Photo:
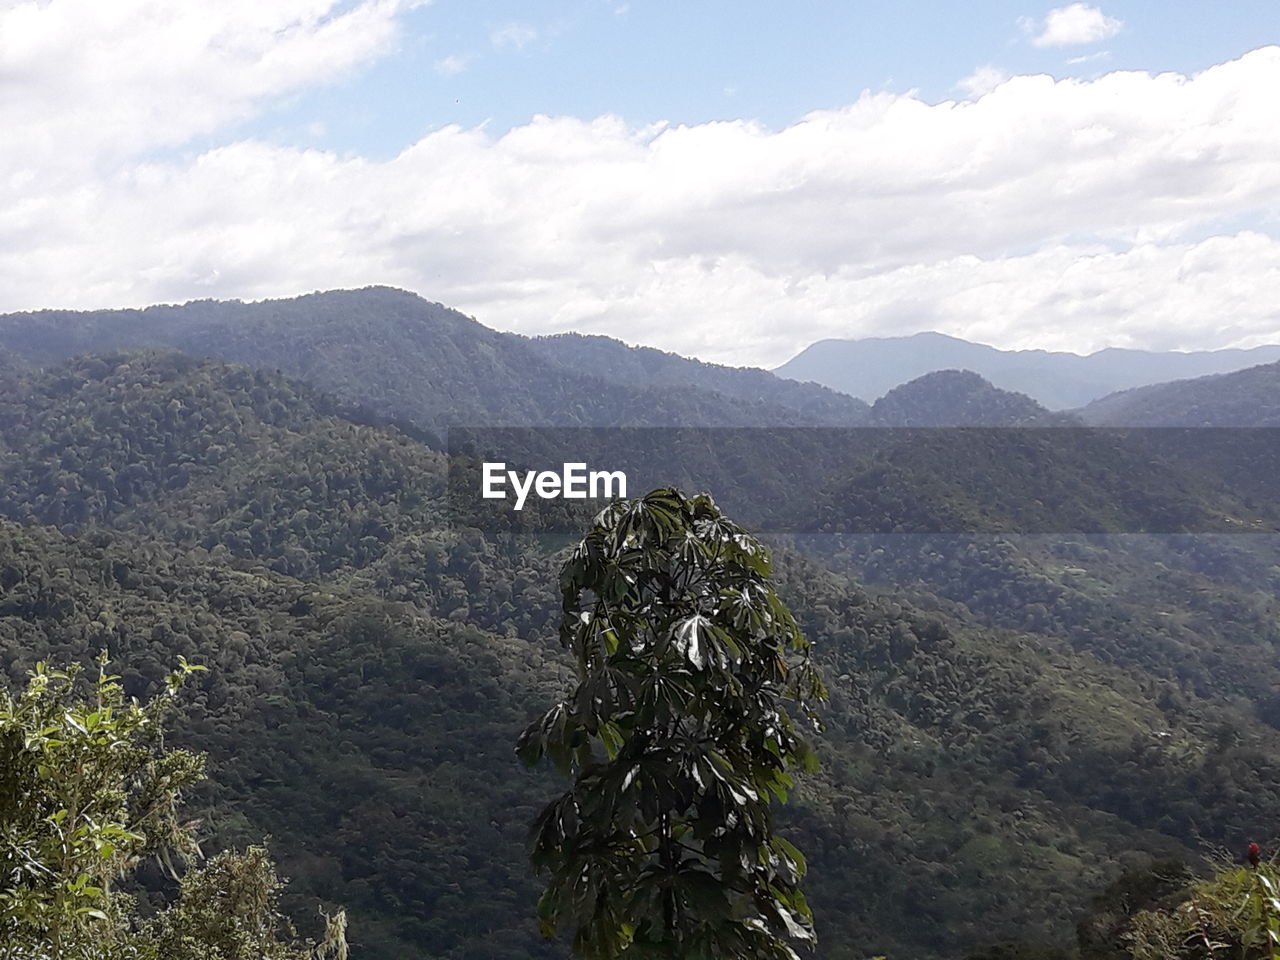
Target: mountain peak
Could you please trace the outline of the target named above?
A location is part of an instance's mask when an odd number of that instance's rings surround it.
[[[1085,356],[1036,349],[1004,350],[935,332],[924,332],[902,337],[849,340],[830,339],[817,342],[774,371],[779,376],[817,383],[871,401],[901,384],[934,371],[960,368],[975,372],[1000,389],[1023,393],[1051,410],[1074,410],[1117,390],[1216,373],[1228,373],[1262,363],[1280,360],[1280,345],[1188,353],[1109,349]]]
[[[931,372],[890,390],[873,405],[872,414],[878,424],[895,427],[975,426],[1023,426],[1043,423],[1053,415],[1027,395],[999,389],[972,370],[950,369]]]
[[[494,330],[457,311],[403,290],[385,286],[321,292],[253,303],[207,300],[135,310],[82,312],[54,311],[0,316],[0,346],[40,366],[77,354],[146,347],[167,348],[280,372],[313,383],[324,392],[367,408],[371,414],[436,432],[453,424],[519,423],[523,425],[602,426],[636,422],[668,426],[859,425],[869,421],[869,408],[861,401],[818,385],[800,384],[765,371],[718,366],[606,338],[580,335],[536,339]]]

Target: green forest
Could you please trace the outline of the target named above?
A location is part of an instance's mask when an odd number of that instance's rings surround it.
[[[530,826],[567,785],[556,764],[523,765],[515,750],[522,731],[575,688],[583,657],[562,642],[566,582],[591,518],[573,536],[501,533],[461,522],[448,505],[448,425],[941,426],[959,408],[966,426],[1063,426],[1060,416],[971,378],[925,378],[872,407],[816,386],[752,377],[590,338],[519,339],[399,292],[376,289],[257,305],[201,303],[125,314],[29,314],[0,318],[0,660],[13,718],[36,668],[76,672],[59,704],[91,697],[100,654],[120,705],[165,703],[163,746],[146,741],[151,765],[170,755],[204,758],[173,800],[201,853],[168,865],[143,840],[118,883],[154,944],[206,936],[210,878],[239,877],[262,903],[261,957],[336,951],[332,919],[342,912],[351,960],[548,960],[570,956],[572,937],[546,938],[537,907],[549,879],[530,865]],[[1196,532],[1224,518],[1276,530],[1270,463],[1236,449],[1232,458],[1100,442],[1072,459],[994,449],[991,469],[966,477],[945,436],[891,447],[855,464],[799,445],[781,459],[764,434],[738,454],[761,471],[729,471],[706,490],[716,502],[757,504],[760,516],[815,517],[808,534],[763,535],[768,580],[826,690],[790,787],[770,806],[778,837],[808,862],[795,880],[817,941],[796,951],[829,960],[1272,956],[1280,937],[1275,854],[1280,825],[1280,537]],[[1026,501],[1004,470],[1050,476],[1052,497]],[[786,467],[793,462],[815,495],[785,497]],[[862,533],[867,516],[901,518],[899,532]],[[1135,534],[1150,519],[1180,518],[1179,532]],[[1270,379],[1254,377],[1261,412],[1275,407]]]

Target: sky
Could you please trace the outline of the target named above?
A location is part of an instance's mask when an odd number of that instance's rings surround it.
[[[1273,0],[1069,3],[686,0],[0,0],[0,311],[141,306],[206,298],[256,300],[342,287],[391,284],[459,309],[491,327],[533,335],[577,329],[729,364],[777,366],[816,340],[938,331],[1000,347],[1202,349],[1280,342],[1280,8]]]

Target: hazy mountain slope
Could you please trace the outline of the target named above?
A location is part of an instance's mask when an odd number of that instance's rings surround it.
[[[1230,485],[1253,504],[1280,503],[1280,407],[1280,364],[1268,364],[1232,373],[1162,384],[1114,394],[1090,404],[1078,414],[1092,424],[1156,429],[1131,431],[1135,448],[1157,443],[1187,468]]]
[[[892,389],[872,405],[872,421],[880,426],[901,427],[983,426],[1020,427],[1064,425],[1074,421],[1052,413],[1026,395],[999,389],[972,371],[942,370],[922,376]]]
[[[318,388],[386,415],[438,431],[450,425],[504,424],[537,425],[742,425],[845,422],[863,409],[854,401],[814,387],[795,389],[780,381],[759,392],[732,374],[717,379],[735,388],[732,397],[697,384],[695,375],[651,382],[622,372],[575,357],[558,360],[545,344],[491,330],[458,312],[397,289],[374,287],[251,304],[208,301],[135,310],[85,312],[53,311],[0,316],[0,345],[42,364],[83,352],[135,347],[170,347],[198,357],[214,357],[303,378]],[[769,377],[746,374],[746,382]]]
[[[259,557],[285,573],[329,572],[335,562],[368,562],[403,532],[446,523],[445,459],[394,430],[352,426],[334,404],[305,385],[259,371],[172,355],[118,353],[83,357],[36,375],[10,377],[0,395],[0,510],[17,520],[51,524],[174,525],[181,517],[208,548],[220,542],[235,552]],[[913,430],[718,430],[679,436],[643,431],[604,434],[591,461],[627,469],[639,491],[668,481],[708,489],[739,516],[770,530],[889,531],[1105,531],[1218,529],[1224,516],[1251,523],[1276,521],[1270,502],[1243,503],[1221,475],[1183,471],[1102,432]],[[981,390],[974,412],[1023,414],[1026,400]],[[535,461],[543,464],[584,456],[576,434]],[[320,528],[311,501],[344,505],[340,526]],[[938,411],[909,402],[911,386],[895,396],[916,413]],[[933,379],[918,386],[929,404],[938,400]],[[113,425],[109,438],[86,442],[83,435]]]
[[[1086,422],[1099,425],[1132,426],[1245,427],[1280,426],[1280,363],[1271,363],[1229,373],[1159,384],[1115,393],[1094,401],[1077,412]]]
[[[309,919],[317,896],[352,907],[353,939],[368,960],[486,957],[525,960],[562,954],[537,942],[522,828],[551,785],[518,772],[509,746],[522,723],[563,686],[566,670],[552,630],[558,615],[554,545],[445,526],[438,507],[442,457],[387,429],[345,423],[304,387],[273,375],[175,357],[93,357],[7,382],[0,396],[0,505],[28,522],[57,521],[65,532],[0,523],[0,659],[14,680],[35,657],[88,655],[102,643],[129,665],[133,690],[158,681],[177,653],[210,665],[180,736],[211,751],[215,782],[201,798],[201,812],[218,843],[271,836],[295,889],[289,905]],[[899,576],[882,595],[787,549],[777,559],[782,592],[815,642],[832,690],[821,775],[805,783],[783,820],[809,855],[824,958],[961,956],[968,944],[1023,935],[1067,941],[1074,911],[1108,878],[1118,857],[1141,851],[1190,855],[1199,837],[1233,843],[1280,818],[1280,711],[1265,700],[1280,685],[1272,583],[1275,558],[1154,553],[1115,560],[1105,545],[1037,556],[1013,547],[980,555],[928,547],[907,558],[887,540],[865,556],[867,577]],[[1149,576],[1164,557],[1174,575]],[[909,575],[927,563],[933,579]]]
[[[0,348],[0,375],[7,373],[15,372],[26,367],[27,363],[22,358],[10,351]]]
[[[126,529],[143,527],[211,549],[217,546],[272,562],[283,572],[298,574],[329,572],[344,558],[370,562],[398,531],[443,523],[444,456],[394,430],[359,426],[331,415],[329,403],[304,385],[243,367],[194,360],[175,353],[85,355],[40,375],[0,379],[0,513],[15,520],[71,528],[89,524]],[[318,529],[317,505],[334,512]],[[300,534],[316,552],[316,557],[297,546]]]
[[[865,402],[813,383],[800,383],[760,369],[731,367],[703,362],[647,347],[632,347],[612,338],[571,333],[533,339],[528,343],[549,359],[575,370],[590,370],[612,381],[649,386],[695,386],[745,401],[771,403],[803,413],[807,422],[834,425],[858,425],[868,422],[868,408]]]
[[[900,384],[930,372],[947,369],[964,369],[976,372],[1000,388],[1026,394],[1052,410],[1074,409],[1113,391],[1188,377],[1238,370],[1256,364],[1280,360],[1280,346],[1193,353],[1183,353],[1106,349],[1088,356],[1039,350],[1006,351],[936,333],[922,333],[907,337],[825,340],[811,345],[794,358],[773,371],[780,376],[819,383],[870,402]]]

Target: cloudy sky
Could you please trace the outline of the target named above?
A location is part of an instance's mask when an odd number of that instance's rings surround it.
[[[578,329],[724,362],[776,366],[817,338],[899,335],[932,329],[1004,347],[1196,349],[1280,341],[1280,46],[1280,9],[1273,0],[1140,0],[1036,6],[1033,2],[670,0],[0,0],[0,311],[145,305],[209,297],[254,299],[378,283],[399,286],[458,308],[491,326],[533,334]]]

